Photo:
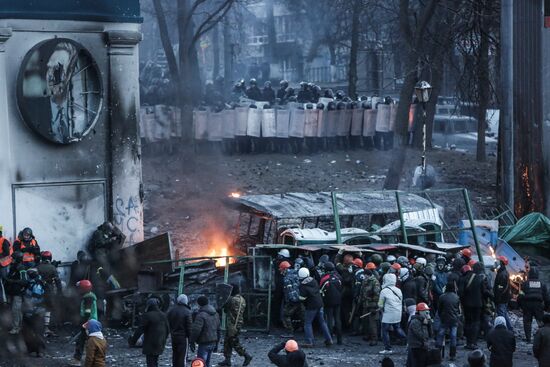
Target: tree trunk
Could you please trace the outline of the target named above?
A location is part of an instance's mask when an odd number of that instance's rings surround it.
[[[357,63],[359,47],[360,16],[361,2],[360,0],[354,0],[353,7],[353,13],[351,31],[350,59],[349,63],[348,74],[348,95],[354,100],[357,96],[357,82],[358,78],[357,71]]]
[[[489,87],[490,89],[489,70],[489,28],[486,9],[488,5],[486,0],[483,5],[481,25],[480,34],[479,52],[478,57],[479,62],[476,73],[477,77],[478,100],[477,115],[478,124],[477,137],[476,160],[483,163],[486,159],[486,141],[485,137],[486,125],[486,115],[489,102]]]
[[[215,80],[220,74],[220,45],[219,26],[217,23],[213,28],[212,30],[213,34],[212,33],[213,53],[213,71],[212,80]]]
[[[272,63],[275,56],[275,49],[277,41],[276,34],[274,12],[274,0],[266,0],[266,13],[267,17],[266,21],[267,25],[267,29],[268,43],[265,49],[265,56],[269,63]]]
[[[443,57],[438,57],[435,61],[432,67],[432,78],[431,82],[433,87],[431,96],[429,101],[426,106],[426,145],[427,149],[431,149],[433,145],[432,141],[433,137],[434,121],[436,110],[437,101],[442,89],[444,68],[443,61],[444,61]]]
[[[176,58],[170,39],[165,14],[160,0],[153,0],[153,3],[158,23],[160,36],[162,45],[164,50],[167,61],[172,82],[176,84],[179,78],[178,66]]]
[[[233,84],[233,53],[231,41],[231,33],[229,21],[228,16],[223,20],[223,34],[224,42],[223,40],[224,54],[224,93],[225,99],[229,98],[231,87]]]

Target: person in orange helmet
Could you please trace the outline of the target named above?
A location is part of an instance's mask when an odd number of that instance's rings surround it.
[[[508,304],[511,299],[511,288],[510,283],[509,274],[506,268],[508,264],[508,259],[504,256],[499,256],[499,265],[495,279],[493,289],[494,299],[496,310],[497,316],[502,316],[505,320],[507,329],[513,331],[512,325],[509,318],[508,311]]]
[[[288,367],[303,366],[307,366],[306,356],[304,352],[300,349],[296,341],[291,339],[285,342],[283,342],[273,347],[268,353],[268,357],[271,363],[279,367]],[[279,353],[284,350],[286,354],[281,354]]]

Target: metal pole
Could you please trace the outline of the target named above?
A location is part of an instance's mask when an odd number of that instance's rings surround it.
[[[342,244],[341,231],[337,201],[336,194],[335,192],[331,192],[332,202],[333,211],[335,226],[337,244]]]
[[[427,118],[426,107],[426,102],[422,102],[423,116],[423,140],[422,145],[423,143],[422,160],[422,172],[423,178],[425,181],[426,171],[426,143],[427,139],[426,134],[426,122]]]
[[[273,274],[272,273],[273,263],[271,260],[269,263],[269,276],[268,295],[267,293],[268,299],[267,322],[267,330],[265,331],[269,332],[270,328],[271,316],[271,311],[272,291],[272,278]]]
[[[514,132],[513,115],[514,111],[513,100],[513,0],[502,0],[501,5],[501,24],[500,28],[501,36],[501,92],[502,96],[501,115],[500,123],[503,125],[501,130],[503,135],[501,142],[502,164],[502,199],[510,208],[514,208]]]
[[[224,283],[227,284],[228,284],[229,274],[229,256],[226,256],[225,259],[224,278]],[[222,307],[222,323],[221,327],[223,331],[226,331],[226,314],[224,309]]]
[[[475,226],[475,222],[473,216],[469,198],[469,195],[467,189],[463,189],[463,193],[465,204],[470,225],[473,236],[474,241],[479,262],[482,264],[483,268],[485,268],[483,257],[477,235]]]
[[[408,240],[405,223],[402,209],[400,201],[400,195],[399,191],[395,191],[395,193],[397,205],[399,216],[401,226],[403,241],[406,244],[408,244]]]
[[[185,268],[185,262],[183,262],[180,268],[179,282],[178,287],[178,296],[184,293],[184,286]]]

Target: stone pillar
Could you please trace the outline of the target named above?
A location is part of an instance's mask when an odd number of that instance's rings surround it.
[[[113,223],[119,227],[127,237],[125,247],[143,241],[143,195],[139,117],[139,61],[137,44],[142,40],[141,32],[131,31],[106,31],[106,42],[108,46],[109,68],[109,81],[108,96],[110,119],[110,195],[110,215]]]
[[[14,237],[15,230],[13,227],[14,219],[13,214],[12,190],[11,186],[12,176],[11,159],[10,132],[8,106],[8,91],[6,82],[0,82],[0,225],[4,226],[3,236],[10,238]],[[4,81],[7,79],[6,74],[7,73],[5,60],[6,56],[5,48],[5,44],[10,38],[13,31],[9,28],[0,28],[0,80]]]

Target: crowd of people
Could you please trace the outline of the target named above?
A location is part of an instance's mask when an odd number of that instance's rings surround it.
[[[305,336],[301,348],[314,347],[312,327],[315,322],[322,332],[326,347],[333,345],[333,336],[338,344],[343,344],[343,330],[347,329],[352,335],[361,335],[372,347],[382,341],[383,347],[379,354],[388,355],[393,353],[392,345],[408,345],[407,367],[437,366],[446,355],[452,362],[457,357],[457,348],[465,339],[464,348],[471,351],[472,366],[482,365],[475,362],[485,357],[479,341],[484,340],[489,354],[490,366],[511,366],[516,346],[514,327],[510,320],[508,308],[512,294],[512,287],[507,269],[508,259],[502,255],[498,259],[494,279],[488,276],[482,264],[472,259],[472,251],[466,248],[455,256],[432,256],[409,258],[402,256],[387,255],[385,259],[378,253],[364,258],[359,254],[346,253],[342,250],[331,260],[328,255],[321,256],[317,265],[308,257],[300,257],[292,260],[287,249],[279,251],[275,265],[279,271],[276,283],[275,297],[280,300],[281,319],[289,337],[293,337],[298,328],[303,328]],[[550,307],[550,300],[546,287],[539,279],[537,269],[531,266],[522,285],[517,301],[522,311],[525,341],[533,344],[533,352],[542,367],[548,362],[550,342],[548,335],[550,315],[543,312]],[[539,330],[532,341],[532,319],[538,323]],[[295,364],[278,364],[284,366]]]
[[[489,366],[511,367],[516,346],[516,335],[508,310],[513,288],[507,268],[508,258],[500,256],[490,277],[481,263],[475,261],[467,247],[455,255],[416,257],[375,254],[364,256],[360,253],[347,253],[342,249],[332,259],[327,253],[321,256],[316,265],[310,256],[299,256],[293,259],[287,249],[280,250],[274,260],[276,271],[273,303],[284,329],[284,341],[272,348],[266,357],[275,365],[285,367],[307,367],[307,358],[302,349],[315,347],[314,325],[321,332],[326,347],[345,343],[344,335],[362,336],[371,348],[382,342],[383,347],[379,352],[389,367],[394,345],[407,345],[407,367],[439,366],[444,358],[455,361],[460,344],[470,351],[469,366],[485,366],[485,348],[489,353]],[[29,352],[40,356],[45,350],[45,338],[54,335],[49,326],[56,298],[62,294],[63,286],[50,252],[41,250],[30,228],[23,229],[13,244],[3,237],[0,226],[0,284],[3,309],[12,317],[3,317],[0,327],[4,330],[9,319],[9,335],[21,335]],[[186,366],[190,352],[196,354],[191,367],[211,366],[212,355],[222,341],[221,322],[221,308],[216,309],[205,295],[198,296],[193,312],[188,296],[180,293],[175,303],[166,313],[161,311],[162,300],[154,296],[148,298],[144,314],[139,319],[139,326],[129,339],[129,346],[141,346],[148,367],[158,366],[159,356],[163,354],[167,340],[171,336],[174,367]],[[87,277],[76,274],[80,279],[74,285],[78,299],[78,332],[73,339],[76,343],[71,365],[104,366],[108,346],[100,320],[101,298],[95,294],[102,289]],[[550,314],[544,314],[550,305],[550,298],[545,284],[539,279],[536,267],[530,267],[518,293],[517,302],[522,310],[525,342],[532,343],[533,354],[541,367],[550,365]],[[249,365],[253,359],[241,342],[240,336],[247,304],[238,284],[231,284],[231,295],[222,307],[227,316],[223,344],[224,359],[218,366],[231,366],[233,351],[242,357],[243,366]],[[533,339],[532,330],[533,318],[539,327]],[[303,342],[295,341],[303,329]],[[110,283],[117,282],[110,276]]]

